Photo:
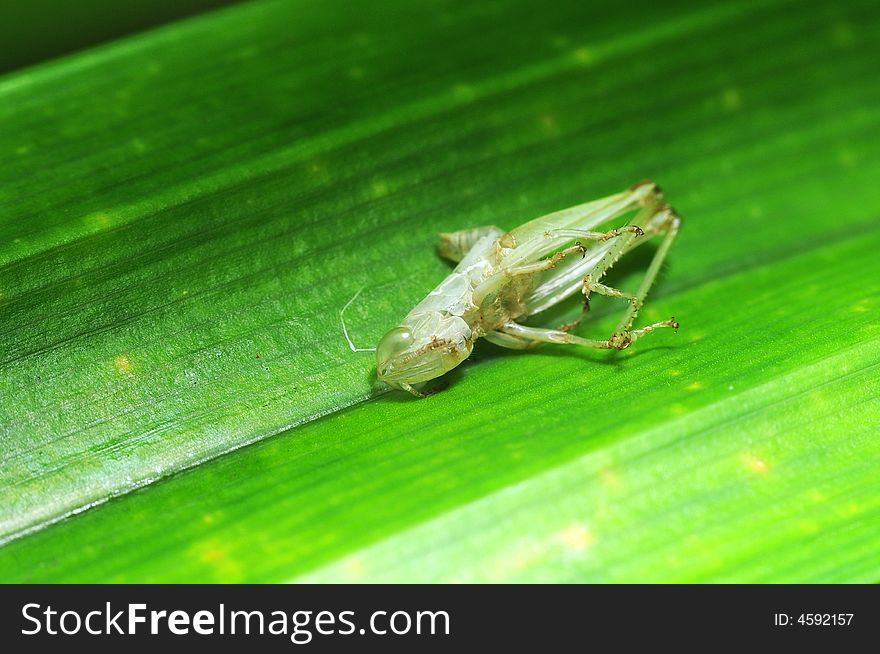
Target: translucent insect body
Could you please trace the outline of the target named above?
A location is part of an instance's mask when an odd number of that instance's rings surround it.
[[[540,217],[507,233],[492,225],[441,235],[439,254],[458,263],[454,271],[381,340],[377,347],[377,374],[385,383],[423,397],[420,386],[457,366],[469,356],[477,339],[483,337],[500,346],[522,350],[543,343],[569,344],[592,348],[623,349],[650,332],[663,327],[679,328],[674,318],[635,329],[633,323],[679,228],[681,218],[664,202],[658,185],[646,180],[618,194]],[[606,272],[624,255],[654,236],[663,236],[636,294],[630,294],[600,283]],[[591,292],[625,299],[629,304],[615,331],[605,340],[589,340],[570,333],[588,312]],[[549,308],[579,292],[583,295],[584,309],[577,321],[550,329],[525,326],[518,321]],[[602,227],[630,213],[632,217],[626,225],[602,231]]]

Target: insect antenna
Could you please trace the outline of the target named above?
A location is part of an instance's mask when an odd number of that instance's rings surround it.
[[[376,352],[376,347],[368,348],[360,348],[355,346],[350,337],[348,332],[344,318],[344,313],[360,294],[364,290],[362,286],[347,303],[343,307],[340,311],[340,319],[344,336],[350,348],[354,352]]]

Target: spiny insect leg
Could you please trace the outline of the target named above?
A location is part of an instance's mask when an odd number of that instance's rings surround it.
[[[627,233],[632,233],[638,236],[643,236],[644,232],[638,225],[628,225],[621,228],[617,228],[602,232],[589,231],[573,229],[556,229],[550,230],[546,233],[548,237],[560,237],[575,238],[583,240],[606,241],[620,236]]]
[[[625,292],[598,282],[593,281],[592,275],[588,275],[584,278],[582,292],[586,297],[591,292],[595,292],[606,296],[624,299],[632,303],[638,298]]]
[[[638,297],[634,296],[615,288],[593,281],[591,275],[587,275],[584,279],[581,291],[586,301],[589,302],[589,294],[592,292],[611,297],[627,300],[630,304],[630,308],[633,310],[629,320],[630,324],[624,327],[628,329],[641,307],[641,302]]]
[[[613,349],[624,349],[637,340],[647,334],[659,328],[671,328],[677,331],[680,325],[673,316],[672,318],[662,321],[640,328],[633,330],[616,331],[608,341]]]
[[[567,332],[576,329],[586,317],[590,310],[590,304],[589,297],[585,294],[581,312],[575,320],[568,323],[561,324],[558,328],[559,330]]]
[[[656,278],[671,246],[676,236],[681,222],[679,217],[668,209],[664,222],[659,229],[662,234],[665,230],[665,235],[653,257],[651,262],[639,287],[634,296],[629,296],[630,305],[615,329],[615,333],[623,332],[630,329],[636,316]]]
[[[583,256],[587,250],[579,243],[578,243],[556,253],[547,259],[542,260],[535,263],[512,267],[506,271],[509,276],[532,274],[554,268],[560,261],[571,254],[578,253]]]
[[[576,238],[586,241],[592,241],[603,242],[627,234],[635,234],[636,238],[645,234],[640,227],[632,225],[617,229],[613,229],[606,232],[597,232],[584,230],[566,229],[556,229],[547,231],[544,236],[557,242],[561,245],[570,240]],[[511,275],[531,274],[548,270],[554,268],[562,259],[571,254],[580,253],[583,257],[588,250],[579,242],[556,253],[552,256],[532,264],[527,264],[511,267],[507,272]]]

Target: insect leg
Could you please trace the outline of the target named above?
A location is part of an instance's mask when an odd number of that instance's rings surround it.
[[[656,227],[658,233],[666,233],[653,257],[651,262],[639,287],[634,296],[628,296],[621,293],[618,297],[630,299],[630,305],[615,330],[615,334],[626,332],[631,328],[636,316],[657,276],[664,260],[677,234],[681,220],[672,210],[666,210],[663,222]],[[607,291],[617,291],[608,287],[603,288]]]
[[[550,230],[545,233],[545,238],[559,242],[559,245],[574,238],[602,242],[627,234],[635,234],[636,237],[645,235],[643,230],[634,224],[617,229],[613,229],[603,232],[569,229],[558,229]],[[547,258],[532,264],[527,264],[510,267],[506,272],[510,275],[531,274],[548,270],[553,268],[564,258],[570,254],[577,252],[584,256],[588,250],[579,241],[574,245],[564,249]]]
[[[586,301],[589,302],[589,294],[592,292],[611,297],[627,300],[630,304],[631,313],[628,324],[623,328],[628,329],[634,320],[642,304],[641,300],[636,296],[628,294],[618,289],[593,281],[591,275],[587,275],[584,279],[581,291]]]
[[[520,336],[507,333],[500,331],[490,331],[483,337],[488,341],[499,346],[511,349],[529,349],[535,347],[539,342],[524,338]]]
[[[559,262],[567,256],[574,253],[579,253],[583,256],[586,252],[586,248],[579,243],[560,251],[548,258],[535,263],[517,266],[511,268],[506,271],[509,276],[532,274],[554,268]]]
[[[659,233],[658,226],[664,222],[662,218],[667,212],[666,208],[659,216],[657,212],[658,203],[656,197],[648,197],[647,202],[632,219],[628,229],[611,230],[618,236],[613,236],[604,241],[595,241],[581,261],[567,261],[551,274],[539,278],[536,286],[525,298],[526,314],[531,315],[545,310],[581,290],[583,286],[583,280],[586,274],[592,274],[594,279],[600,280],[621,256],[647,241],[649,237]],[[581,228],[577,225],[577,229],[566,227],[562,228],[566,234],[578,233]],[[572,236],[562,236],[555,239],[564,239],[560,246]],[[643,237],[638,234],[639,230],[645,233]]]
[[[631,225],[618,229],[612,229],[605,232],[597,232],[569,229],[559,229],[547,231],[546,236],[554,239],[565,238],[563,239],[578,238],[602,242],[618,237],[624,234],[634,234],[636,238],[644,235],[644,231],[636,225]],[[578,241],[575,245],[559,252],[548,259],[533,264],[515,267],[507,272],[512,275],[534,273],[550,269],[556,266],[562,258],[574,252],[580,252],[584,257],[587,249]],[[560,325],[559,330],[568,332],[578,327],[585,318],[590,309],[589,294],[585,281],[583,290],[584,298],[582,309],[580,314],[574,321]],[[599,291],[599,289],[590,289]]]
[[[657,204],[662,194],[656,185],[650,182],[644,182],[636,185],[625,192],[549,214],[533,220],[511,231],[508,238],[516,244],[511,252],[505,255],[505,263],[510,267],[535,262],[551,254],[554,250],[579,236],[552,238],[552,231],[557,230],[577,230],[581,232],[594,233],[597,228],[626,214],[635,209],[646,209]],[[643,228],[642,222],[637,218],[630,223]],[[631,234],[624,242],[629,242],[633,238]]]
[[[574,335],[562,330],[528,327],[515,322],[509,322],[497,331],[507,336],[518,339],[533,346],[543,343],[570,344],[599,349],[612,349],[608,341],[603,341],[587,339]],[[528,345],[521,346],[524,350]]]
[[[602,340],[586,339],[561,330],[527,327],[514,322],[507,323],[499,331],[504,334],[517,337],[535,344],[542,343],[569,344],[598,349],[626,349],[631,344],[643,336],[659,328],[667,327],[677,329],[679,325],[675,318],[660,322],[635,330],[616,331],[610,339]]]
[[[567,332],[576,329],[586,317],[590,310],[590,304],[589,297],[585,295],[582,307],[581,312],[576,319],[570,322],[560,325],[557,329]]]
[[[600,232],[571,229],[557,229],[549,230],[546,234],[550,237],[558,237],[577,238],[583,240],[606,241],[619,236],[625,233],[633,233],[637,236],[643,236],[644,232],[638,225],[628,225],[618,229],[612,229],[605,232]]]
[[[436,394],[448,388],[448,382],[444,381],[433,388],[425,391],[420,391],[409,384],[404,382],[399,382],[397,385],[402,389],[419,398],[426,398]]]
[[[505,231],[493,225],[467,229],[449,233],[439,233],[438,252],[442,257],[454,262],[459,262],[480,239],[486,236],[501,237]]]
[[[404,382],[400,382],[399,387],[417,397],[422,398],[428,397],[428,394],[422,392],[416,389],[410,385]]]

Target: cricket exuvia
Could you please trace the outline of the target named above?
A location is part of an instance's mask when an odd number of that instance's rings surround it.
[[[505,348],[527,349],[543,343],[575,345],[590,348],[622,350],[658,328],[680,328],[674,317],[638,328],[632,326],[677,233],[681,219],[663,199],[660,188],[653,181],[643,181],[620,193],[540,217],[507,232],[493,225],[440,234],[439,255],[457,263],[455,269],[372,348],[356,348],[349,337],[343,318],[343,330],[352,351],[376,350],[377,378],[389,385],[423,398],[434,391],[423,391],[425,384],[453,369],[469,357],[477,339],[482,338]],[[589,312],[589,296],[594,293],[625,300],[628,304],[615,330],[604,340],[587,339],[571,333]],[[602,284],[603,277],[620,258],[654,237],[662,237],[642,280],[634,294]],[[583,296],[583,308],[578,319],[553,329],[525,326],[521,321],[579,293]],[[623,226],[609,228],[609,224],[630,216]]]

